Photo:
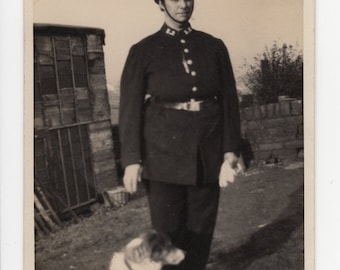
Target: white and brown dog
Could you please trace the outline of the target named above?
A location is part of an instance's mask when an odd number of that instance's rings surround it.
[[[122,251],[114,253],[111,261],[109,270],[161,270],[162,266],[167,265],[178,265],[185,257],[184,251],[174,246],[168,237],[154,231],[153,231],[140,235],[140,236],[130,241]]]

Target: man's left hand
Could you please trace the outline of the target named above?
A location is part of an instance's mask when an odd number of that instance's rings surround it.
[[[241,166],[238,162],[238,157],[234,154],[236,153],[229,152],[224,155],[224,161],[222,165],[221,166],[219,177],[219,185],[222,189],[223,188],[227,187],[229,183],[233,183],[235,179],[235,176],[239,174],[238,173],[242,171],[242,167]]]

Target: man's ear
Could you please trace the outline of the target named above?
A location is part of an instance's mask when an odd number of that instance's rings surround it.
[[[132,240],[126,247],[124,252],[126,260],[136,263],[141,263],[145,258],[150,257],[150,251],[144,243],[142,239],[138,238],[133,240]]]
[[[158,3],[159,6],[161,11],[164,11],[165,9],[164,5],[162,0],[160,0]]]

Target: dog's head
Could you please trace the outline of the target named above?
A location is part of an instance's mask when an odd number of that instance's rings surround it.
[[[125,259],[130,262],[138,264],[148,262],[153,262],[158,263],[161,265],[176,265],[180,263],[185,257],[184,253],[181,249],[177,248],[172,244],[170,240],[166,235],[153,231],[143,234],[129,242],[124,251],[125,255]]]

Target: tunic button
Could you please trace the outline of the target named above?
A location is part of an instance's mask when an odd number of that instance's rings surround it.
[[[194,71],[192,71],[191,74],[192,76],[196,76],[196,72]]]
[[[182,39],[179,41],[183,44],[185,44],[187,42],[183,39]]]
[[[187,59],[187,64],[192,65],[193,63],[193,62],[190,58],[188,61]]]
[[[195,85],[192,89],[193,92],[196,92],[198,89]]]
[[[185,48],[184,51],[185,53],[189,53],[189,49],[187,48]]]

